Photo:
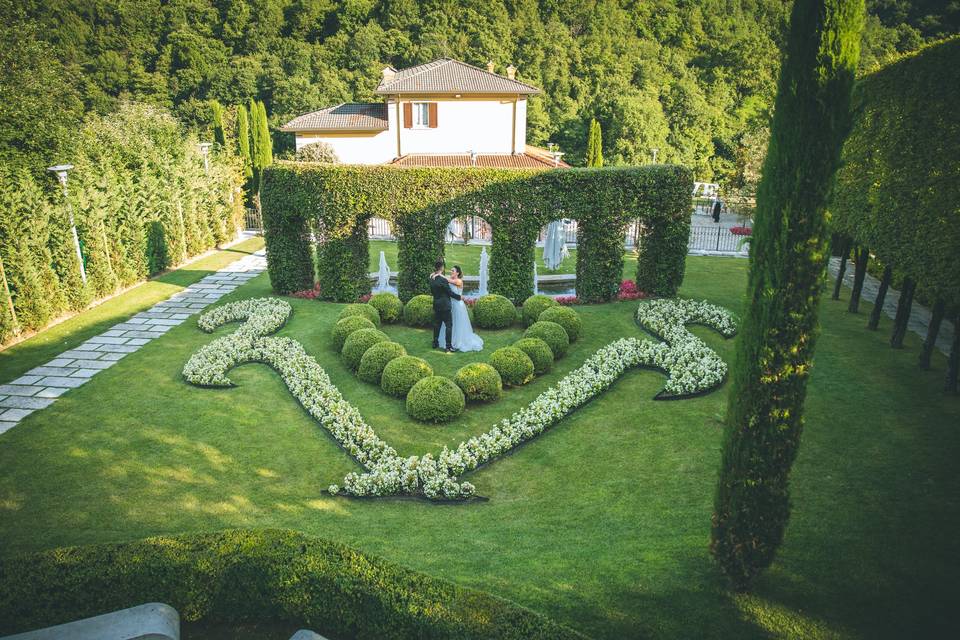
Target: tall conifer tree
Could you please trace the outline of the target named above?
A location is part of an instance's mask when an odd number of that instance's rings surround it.
[[[226,144],[226,138],[224,126],[224,108],[217,100],[211,101],[212,121],[212,125],[214,141],[219,144],[222,149]]]
[[[252,167],[251,149],[250,138],[250,128],[247,108],[242,104],[237,107],[237,128],[238,152],[242,160],[244,173],[245,177],[249,180],[253,176]]]
[[[756,575],[771,564],[784,535],[790,511],[788,477],[799,446],[804,398],[818,332],[817,312],[824,279],[828,241],[826,203],[850,121],[850,93],[859,56],[860,35],[864,18],[864,0],[796,0],[793,6],[769,146],[758,191],[748,288],[748,313],[743,322],[731,386],[713,520],[711,550],[721,568],[737,588],[746,588]]]
[[[587,145],[586,161],[588,167],[602,167],[604,162],[602,151],[602,136],[600,124],[595,118],[590,123]]]

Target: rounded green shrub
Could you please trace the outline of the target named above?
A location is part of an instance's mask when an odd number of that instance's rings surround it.
[[[411,389],[406,398],[406,409],[408,414],[418,420],[435,423],[440,423],[448,421],[462,414],[465,407],[465,397],[461,389],[451,379],[441,376],[431,376],[419,380]]]
[[[399,322],[403,311],[403,304],[395,294],[387,292],[381,292],[373,295],[367,303],[379,312],[380,319],[385,323],[389,324]]]
[[[384,368],[393,359],[406,355],[406,349],[397,342],[379,342],[368,348],[361,358],[357,372],[358,378],[366,382],[379,385]]]
[[[406,304],[403,311],[404,321],[407,325],[417,327],[425,327],[432,326],[433,322],[433,305],[432,296],[428,295],[417,295],[410,299]]]
[[[547,343],[553,353],[555,358],[561,358],[566,352],[569,346],[569,338],[565,329],[560,324],[550,321],[538,321],[527,329],[524,335],[525,338],[539,338]]]
[[[364,329],[375,329],[375,325],[370,320],[363,316],[349,316],[337,321],[331,331],[331,337],[338,352],[341,351],[346,340],[349,335],[356,331]]]
[[[521,350],[515,347],[503,347],[493,352],[490,359],[490,364],[500,374],[503,384],[510,386],[519,386],[525,384],[534,378],[535,370],[533,362],[529,356]]]
[[[531,296],[525,300],[522,306],[522,311],[523,321],[525,326],[530,326],[538,320],[541,313],[551,307],[559,306],[557,302],[554,298],[544,295],[537,295]]]
[[[486,363],[472,363],[461,368],[456,374],[454,380],[463,392],[467,400],[479,402],[490,402],[498,400],[502,394],[502,380],[500,375],[494,367]]]
[[[341,352],[341,356],[345,363],[351,370],[356,371],[359,366],[362,357],[369,348],[378,343],[389,341],[389,337],[382,332],[374,328],[368,328],[366,329],[361,329],[350,334],[345,341]]]
[[[571,343],[577,340],[582,330],[582,322],[577,312],[572,308],[558,305],[547,309],[541,313],[538,319],[542,321],[554,322],[563,327],[566,332]]]
[[[534,371],[537,376],[547,372],[552,368],[554,361],[554,355],[548,344],[540,338],[522,338],[512,345],[527,354],[530,358],[534,365]]]
[[[360,316],[365,317],[371,321],[375,325],[380,326],[381,318],[379,311],[372,305],[365,303],[354,303],[346,305],[339,315],[338,319],[354,316]]]
[[[398,397],[405,397],[413,386],[420,380],[433,375],[432,367],[424,360],[413,356],[406,355],[391,360],[384,368],[381,378],[381,388],[389,394]]]
[[[492,294],[479,297],[474,306],[474,323],[477,327],[487,329],[501,329],[511,326],[516,321],[517,315],[516,308],[512,302],[504,296]]]

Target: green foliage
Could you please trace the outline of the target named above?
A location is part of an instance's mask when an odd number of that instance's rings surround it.
[[[363,328],[349,334],[344,342],[341,352],[341,357],[344,362],[352,371],[356,372],[359,367],[361,359],[367,350],[374,345],[380,342],[385,342],[389,341],[389,337],[381,331],[375,329]]]
[[[620,286],[623,263],[623,231],[628,223],[639,219],[646,229],[638,261],[638,287],[652,294],[672,295],[682,280],[689,226],[689,211],[692,176],[688,169],[667,165],[639,167],[542,171],[476,168],[462,169],[335,166],[281,162],[265,171],[262,200],[266,235],[271,280],[278,292],[309,288],[309,228],[314,228],[321,239],[317,252],[317,270],[323,296],[342,301],[352,300],[368,286],[366,227],[372,211],[390,220],[398,237],[399,291],[402,301],[428,291],[428,278],[433,261],[423,257],[443,255],[443,235],[450,220],[466,211],[479,211],[492,226],[491,291],[518,303],[531,296],[535,242],[540,229],[560,211],[579,222],[577,265],[577,295],[587,303],[614,300]]]
[[[507,639],[575,639],[583,636],[515,604],[395,565],[336,543],[285,530],[231,531],[151,538],[130,542],[63,548],[2,559],[0,571],[6,578],[0,586],[0,633],[17,632],[80,619],[149,602],[162,601],[176,608],[184,620],[223,623],[257,621],[293,622],[314,629],[330,637],[437,638],[497,637]],[[55,592],[48,588],[52,580],[59,585]]]
[[[362,356],[357,372],[358,378],[372,384],[380,385],[383,370],[390,361],[399,357],[407,355],[406,349],[397,342],[381,342],[373,345]]]
[[[523,335],[527,338],[538,338],[543,340],[548,345],[554,357],[558,359],[563,357],[568,349],[570,343],[568,335],[564,327],[557,323],[550,321],[540,320],[529,327]]]
[[[148,274],[152,276],[167,269],[170,264],[170,260],[167,248],[165,232],[162,223],[158,221],[153,221],[148,225],[146,245],[147,243],[147,254]]]
[[[365,317],[371,321],[374,325],[379,326],[381,322],[381,318],[380,313],[374,305],[366,303],[353,303],[345,306],[338,316],[338,320],[351,316],[359,315]]]
[[[593,119],[590,124],[586,152],[586,166],[591,167],[602,167],[604,163],[602,148],[602,137],[601,126],[597,120]]]
[[[794,5],[769,146],[758,192],[748,289],[749,312],[742,323],[729,398],[721,466],[715,498],[711,550],[722,570],[738,588],[745,588],[759,572],[770,565],[782,540],[790,512],[788,477],[799,446],[806,389],[818,331],[817,314],[828,252],[827,199],[840,158],[840,150],[850,125],[850,97],[857,63],[864,8],[862,0],[797,0]]]
[[[499,374],[504,385],[509,386],[522,386],[533,379],[535,370],[534,364],[530,357],[523,351],[515,347],[504,347],[494,351],[490,358],[490,364]]]
[[[558,324],[564,328],[571,343],[577,340],[582,330],[582,322],[578,314],[574,309],[564,306],[555,306],[547,309],[540,314],[538,320],[553,322]]]
[[[370,319],[361,315],[355,315],[346,317],[338,320],[331,331],[331,338],[337,351],[341,351],[347,338],[354,332],[363,329],[375,329],[376,327]]]
[[[465,408],[465,399],[463,391],[449,378],[441,376],[431,376],[419,380],[410,390],[406,398],[406,412],[416,419],[426,422],[437,423],[446,422],[461,415]]]
[[[500,375],[496,369],[487,363],[471,363],[459,369],[456,374],[454,380],[463,392],[468,401],[477,402],[492,402],[500,399],[502,395],[502,381]]]
[[[488,294],[477,299],[473,308],[473,322],[477,327],[487,329],[502,329],[513,325],[517,319],[517,309],[509,299],[496,294]]]
[[[415,327],[428,327],[433,325],[433,306],[432,297],[428,295],[423,294],[411,298],[404,307],[403,315],[405,324]]]
[[[226,148],[226,136],[224,124],[224,107],[218,101],[214,100],[210,103],[212,115],[211,126],[213,133],[214,142],[218,144],[221,149]]]
[[[901,59],[858,81],[853,94],[854,124],[843,148],[841,165],[831,203],[834,229],[875,253],[878,258],[894,267],[899,277],[913,280],[929,299],[942,299],[953,308],[960,308],[960,261],[956,260],[960,239],[960,181],[956,176],[957,150],[960,146],[960,121],[954,115],[960,100],[960,38],[953,38]]]
[[[543,295],[535,295],[528,298],[523,302],[522,309],[522,315],[524,326],[529,326],[536,322],[542,312],[551,307],[559,306],[555,299],[549,296]]]
[[[339,159],[334,149],[329,143],[323,142],[316,142],[304,146],[297,150],[295,156],[295,160],[301,162],[310,162],[332,164],[338,163]]]
[[[377,309],[383,322],[389,324],[399,322],[403,313],[404,305],[395,294],[387,292],[373,294],[368,303]]]
[[[547,372],[552,368],[554,361],[554,355],[550,347],[544,340],[534,337],[525,337],[514,343],[513,346],[527,354],[533,363],[535,375],[541,375]]]
[[[419,380],[433,375],[433,369],[426,361],[420,358],[408,355],[393,359],[384,368],[381,379],[381,388],[387,393],[399,398],[404,398],[410,390]]]
[[[244,176],[249,181],[253,177],[251,145],[250,138],[251,134],[248,111],[246,107],[242,104],[237,107],[237,151],[242,163]]]

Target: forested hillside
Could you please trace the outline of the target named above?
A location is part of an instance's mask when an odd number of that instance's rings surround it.
[[[405,67],[447,55],[481,66],[492,59],[500,72],[511,62],[519,69],[518,77],[545,90],[529,107],[529,140],[536,144],[556,142],[574,164],[583,162],[589,122],[594,116],[604,128],[603,152],[608,164],[648,162],[655,147],[658,160],[693,166],[699,179],[722,179],[766,142],[763,135],[773,98],[781,39],[790,3],[777,0],[348,0],[0,0],[10,20],[0,56],[4,110],[32,85],[35,112],[68,121],[83,109],[107,113],[125,98],[171,107],[186,124],[203,128],[210,122],[209,99],[236,105],[253,98],[264,100],[274,127],[296,114],[345,101],[371,100],[383,66]],[[872,0],[862,65],[869,67],[900,51],[913,50],[926,40],[958,31],[960,7],[946,0]],[[24,126],[37,124],[27,105],[5,119],[0,150],[6,158]],[[32,148],[49,154],[51,132],[41,132]],[[276,133],[275,146],[281,152],[291,141]]]

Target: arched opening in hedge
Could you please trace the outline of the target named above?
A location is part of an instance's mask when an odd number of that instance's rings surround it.
[[[444,255],[448,269],[459,265],[463,271],[466,281],[464,289],[469,294],[476,294],[477,286],[477,279],[480,275],[481,251],[485,249],[488,255],[488,266],[492,264],[491,256],[494,244],[493,225],[485,218],[490,214],[482,209],[475,209],[467,214],[454,216],[448,224],[445,232]]]

